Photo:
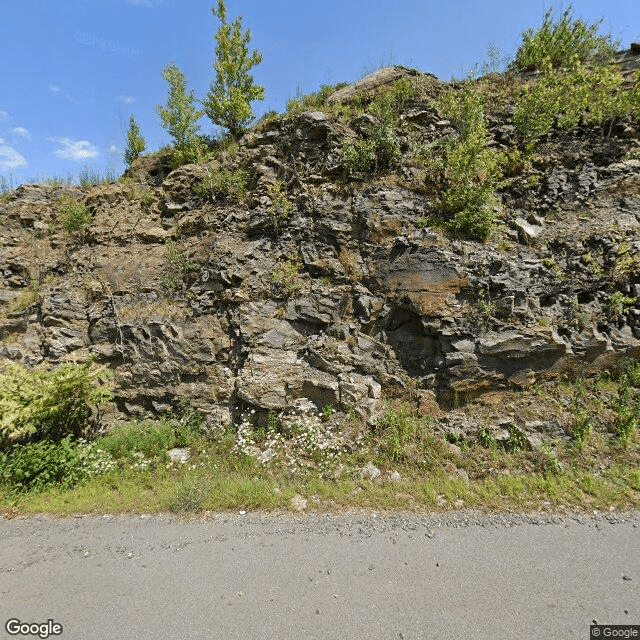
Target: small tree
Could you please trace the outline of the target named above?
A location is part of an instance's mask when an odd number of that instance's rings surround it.
[[[168,66],[164,68],[162,74],[169,86],[167,102],[165,106],[155,106],[162,121],[162,125],[173,138],[175,149],[173,160],[174,166],[199,161],[201,154],[201,143],[197,121],[204,115],[203,111],[196,108],[193,91],[187,93],[185,76],[173,60]]]
[[[217,76],[211,84],[203,105],[206,113],[213,123],[228,129],[233,136],[237,137],[253,119],[251,101],[264,99],[264,87],[257,85],[249,71],[262,61],[262,56],[256,49],[249,53],[250,30],[242,31],[242,18],[238,17],[230,25],[226,19],[226,8],[223,0],[218,0],[218,8],[212,7],[212,14],[221,20],[221,25],[214,37],[217,43],[215,51],[216,58],[213,64]]]
[[[570,4],[558,21],[554,21],[552,8],[546,11],[541,27],[537,29],[528,29],[522,35],[522,41],[515,56],[514,67],[517,72],[531,69],[542,70],[547,64],[554,68],[568,66],[576,56],[581,64],[607,64],[613,61],[616,48],[620,44],[609,34],[599,34],[602,22],[588,23],[573,16],[572,6]]]
[[[127,132],[127,145],[124,154],[124,160],[129,168],[145,149],[145,141],[140,132],[139,127],[133,115],[131,115],[129,121],[129,128]]]

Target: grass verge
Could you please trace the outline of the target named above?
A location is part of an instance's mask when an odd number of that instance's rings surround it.
[[[429,431],[428,422],[412,423],[422,434],[410,433],[406,442],[398,441],[398,434],[382,434],[364,441],[355,451],[344,453],[331,471],[326,465],[264,464],[237,448],[237,433],[229,431],[214,440],[198,436],[184,441],[192,455],[186,463],[172,462],[164,455],[127,450],[108,472],[91,477],[69,490],[56,486],[40,492],[14,493],[6,486],[0,488],[0,511],[6,516],[46,512],[56,515],[118,513],[163,513],[195,514],[206,511],[289,510],[294,495],[307,499],[307,512],[338,512],[355,508],[380,511],[407,510],[443,511],[465,507],[487,511],[534,511],[542,509],[599,510],[640,508],[640,444],[637,433],[626,447],[593,433],[588,445],[578,448],[571,442],[559,444],[555,455],[536,451],[509,452],[492,444],[473,443],[457,448]],[[145,429],[147,446],[156,447],[161,439],[157,430]],[[369,477],[361,471],[369,461],[382,472],[378,478]],[[113,450],[127,439],[120,434]],[[550,456],[558,464],[549,464]]]

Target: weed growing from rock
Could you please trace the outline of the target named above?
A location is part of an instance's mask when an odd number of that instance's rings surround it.
[[[18,296],[10,303],[10,310],[13,312],[20,312],[25,310],[39,299],[40,286],[37,280],[33,279],[28,286],[21,290]]]
[[[83,230],[91,221],[92,217],[90,212],[87,207],[79,202],[71,196],[64,194],[58,199],[58,215],[63,228],[67,233],[72,234]]]
[[[293,210],[293,206],[287,197],[281,181],[277,180],[269,187],[268,194],[271,204],[268,208],[267,212],[273,223],[276,230],[280,229],[281,225],[287,221]]]
[[[301,272],[301,266],[297,256],[291,255],[277,266],[272,275],[272,282],[276,285],[277,289],[287,297],[297,292],[301,286],[301,282],[299,276]]]
[[[207,174],[203,180],[196,185],[195,189],[196,194],[203,198],[214,200],[226,200],[232,202],[242,202],[246,196],[250,176],[248,171],[242,168],[232,169],[221,168],[215,171],[208,170]]]

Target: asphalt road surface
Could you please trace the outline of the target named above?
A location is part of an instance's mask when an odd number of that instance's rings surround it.
[[[589,624],[640,624],[640,513],[581,516],[485,516],[468,511],[442,516],[350,514],[339,516],[212,515],[195,523],[169,517],[86,517],[60,520],[44,517],[0,521],[0,638],[34,638],[38,635],[10,635],[5,621],[14,620],[11,630],[31,631],[27,623],[48,623],[47,633],[61,624],[63,640],[230,639],[481,639],[494,640],[590,638]]]

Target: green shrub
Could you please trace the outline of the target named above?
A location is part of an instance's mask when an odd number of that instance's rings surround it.
[[[367,93],[357,97],[354,103],[356,110],[369,113],[378,117],[385,123],[389,125],[393,125],[401,114],[404,103],[408,100],[416,97],[420,95],[423,82],[421,79],[413,79],[404,77],[395,81],[374,95],[372,99]]]
[[[0,450],[9,443],[44,440],[58,441],[68,435],[83,436],[92,423],[92,408],[111,401],[111,392],[106,385],[110,373],[104,368],[95,369],[89,364],[79,365],[65,364],[52,371],[41,369],[29,371],[20,364],[6,361],[2,364],[3,371],[0,375]]]
[[[286,108],[287,113],[291,114],[295,114],[323,108],[328,97],[340,89],[349,85],[345,81],[334,85],[326,84],[322,84],[318,91],[303,95],[299,88],[296,93],[296,97],[288,100]]]
[[[390,170],[399,160],[401,155],[399,142],[392,127],[386,124],[382,123],[373,126],[366,132],[365,137],[359,140],[353,145],[344,145],[343,150],[345,158],[345,166],[352,171],[368,174],[377,174]]]
[[[610,295],[608,303],[610,315],[617,316],[625,314],[636,302],[636,298],[631,297],[624,295],[621,291],[617,291]]]
[[[123,462],[131,461],[136,454],[141,454],[146,460],[165,460],[167,451],[175,447],[189,446],[200,434],[201,429],[196,421],[182,421],[170,418],[164,418],[159,420],[146,420],[117,425],[113,430],[96,441],[100,448],[116,460]]]
[[[288,296],[293,294],[300,289],[301,285],[299,277],[301,270],[301,265],[296,255],[290,255],[287,260],[281,262],[274,271],[272,275],[272,280],[278,290]]]
[[[208,171],[206,176],[195,188],[196,194],[203,198],[226,200],[240,202],[245,198],[247,192],[250,175],[248,171],[239,167],[238,169],[220,169],[214,172]]]
[[[91,214],[87,207],[70,196],[65,194],[61,196],[58,201],[58,212],[61,223],[65,231],[72,234],[85,228],[90,222],[92,218]]]
[[[601,65],[611,62],[619,43],[613,40],[610,34],[599,35],[601,21],[592,24],[573,17],[571,4],[563,13],[559,20],[554,21],[552,9],[547,10],[544,16],[542,25],[537,29],[528,29],[522,35],[522,42],[517,51],[513,66],[517,72],[532,69],[542,70],[547,64],[554,68],[568,66],[572,58],[577,57],[580,63]]]
[[[147,209],[153,204],[154,200],[154,196],[152,191],[145,191],[140,197],[140,201],[143,207]]]
[[[110,455],[96,446],[81,439],[77,440],[70,435],[56,442],[44,441],[16,444],[4,451],[0,451],[0,483],[10,487],[13,492],[40,491],[53,486],[69,488],[92,476],[107,472],[115,465]]]
[[[502,167],[505,162],[504,154],[489,146],[489,139],[483,104],[483,96],[476,82],[468,81],[460,88],[447,91],[439,99],[439,109],[458,131],[440,146],[429,149],[421,155],[425,170],[425,178],[434,194],[433,209],[444,221],[444,226],[453,233],[485,242],[493,234],[497,215],[495,211],[498,202],[494,194],[503,175]]]
[[[527,446],[527,441],[524,433],[514,425],[510,425],[508,430],[509,436],[505,443],[506,450],[512,453],[517,453],[526,450]]]
[[[276,229],[279,229],[282,223],[287,221],[293,210],[293,206],[288,199],[281,182],[277,180],[269,187],[269,196],[271,203],[268,209],[268,213],[271,218]]]
[[[210,490],[209,484],[203,477],[190,477],[176,484],[173,493],[168,500],[168,505],[169,510],[175,513],[193,512],[200,511],[203,507],[207,494]]]
[[[414,97],[420,93],[420,81],[405,78],[401,78],[379,93],[372,98],[365,94],[355,99],[354,106],[356,112],[367,113],[375,116],[379,122],[368,127],[359,140],[354,145],[344,144],[343,149],[345,160],[345,165],[349,170],[366,174],[377,174],[385,172],[393,168],[401,160],[401,153],[400,144],[395,130],[397,119],[401,113],[403,104],[410,98]]]
[[[582,381],[578,381],[575,385],[574,395],[571,407],[571,412],[573,417],[572,434],[574,442],[579,449],[582,449],[587,439],[593,430],[594,424],[591,414],[585,403],[585,398],[587,395],[587,391]]]
[[[582,120],[586,123],[604,125],[616,117],[636,110],[634,92],[622,88],[623,78],[618,69],[611,65],[588,66],[582,65],[575,56],[567,68],[554,69],[548,64],[543,67],[543,72],[534,84],[522,87],[517,96],[514,117],[514,123],[519,134],[526,139],[533,140],[545,134],[555,126],[561,129],[572,129]]]
[[[491,449],[495,449],[497,446],[497,442],[488,426],[484,425],[480,425],[477,432],[477,439],[480,445],[486,448]]]

